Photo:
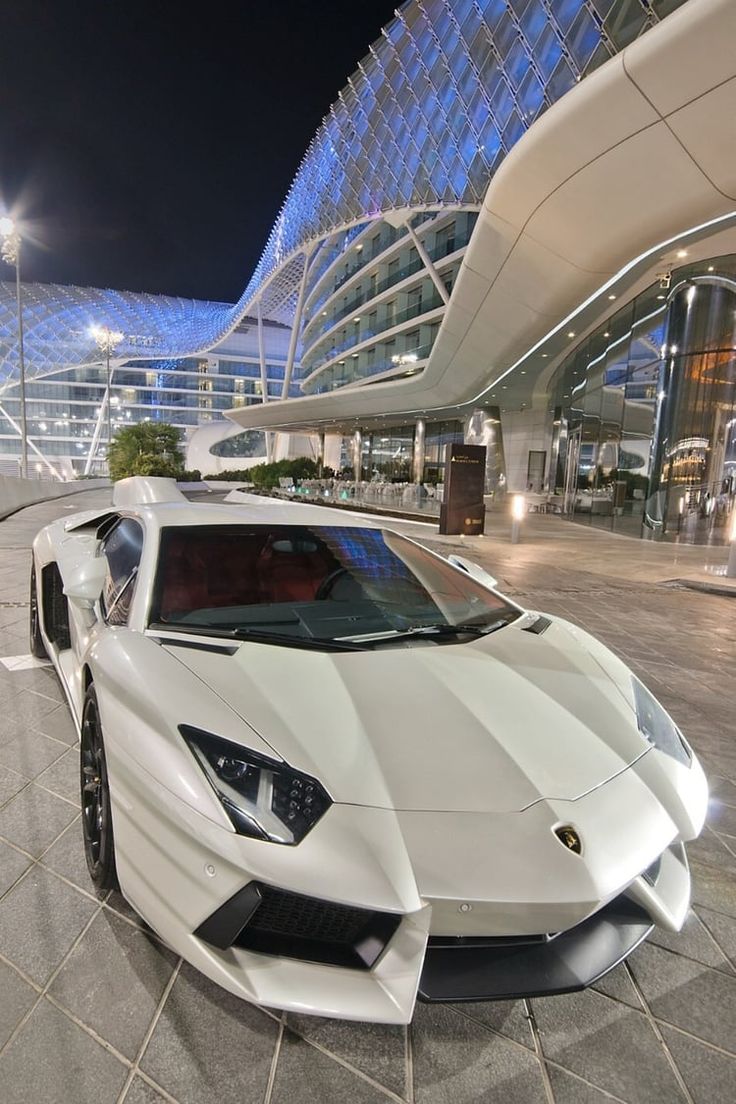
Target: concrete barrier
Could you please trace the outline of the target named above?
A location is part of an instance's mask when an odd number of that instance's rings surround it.
[[[0,475],[0,521],[21,509],[37,503],[91,490],[106,488],[111,485],[107,478],[92,479],[63,482],[27,479]]]

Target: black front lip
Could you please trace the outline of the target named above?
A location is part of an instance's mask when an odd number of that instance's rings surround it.
[[[464,1002],[526,998],[570,993],[588,987],[625,959],[649,934],[654,926],[649,916],[641,907],[624,897],[619,897],[580,924],[548,940],[527,942],[480,941],[483,945],[466,943],[448,947],[445,939],[428,945],[417,998],[425,1002]]]

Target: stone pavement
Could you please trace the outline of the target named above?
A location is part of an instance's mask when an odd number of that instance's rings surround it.
[[[694,908],[683,934],[657,935],[593,989],[575,995],[522,1002],[418,1007],[410,1030],[273,1014],[235,999],[177,960],[141,923],[119,895],[96,898],[84,867],[78,809],[76,737],[50,668],[0,669],[0,1095],[1,1104],[150,1104],[157,1102],[259,1104],[407,1101],[417,1104],[605,1104],[728,1104],[736,1098],[736,748],[733,737],[736,644],[731,599],[666,586],[671,564],[639,543],[579,530],[554,519],[540,518],[525,529],[525,543],[512,547],[502,532],[485,539],[438,538],[432,529],[406,526],[407,532],[446,552],[455,547],[486,565],[515,599],[579,622],[620,653],[670,709],[702,757],[713,789],[709,825],[689,851],[694,875]],[[27,653],[29,543],[38,528],[60,514],[104,501],[93,494],[26,510],[0,524],[0,658]],[[683,553],[686,563],[703,561],[703,549]]]

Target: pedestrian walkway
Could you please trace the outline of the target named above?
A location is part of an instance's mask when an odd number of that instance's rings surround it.
[[[277,1014],[242,1003],[183,964],[146,929],[119,895],[95,896],[84,865],[77,799],[78,761],[76,735],[51,668],[27,663],[29,546],[37,529],[54,518],[110,500],[97,492],[30,508],[0,524],[0,725],[0,1099],[3,1104],[274,1104],[377,1104],[386,1101],[435,1104],[730,1104],[736,1083],[736,748],[732,729],[736,706],[734,605],[726,598],[665,586],[669,579],[725,552],[645,545],[544,517],[525,522],[521,544],[512,546],[501,523],[484,538],[439,537],[434,527],[402,522],[403,531],[445,553],[455,550],[482,563],[516,601],[569,618],[597,635],[627,661],[669,708],[703,759],[713,789],[708,827],[689,851],[694,877],[694,908],[681,935],[657,934],[600,983],[582,994],[520,1002],[419,1006],[410,1029]]]

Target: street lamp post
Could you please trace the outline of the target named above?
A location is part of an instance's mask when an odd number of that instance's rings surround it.
[[[15,221],[9,217],[1,217],[0,222],[0,256],[4,262],[14,267],[16,275],[16,292],[17,314],[20,405],[21,450],[21,477],[27,478],[27,431],[23,326],[20,255],[21,251],[21,239]]]
[[[111,402],[112,401],[111,386],[112,375],[111,368],[111,355],[124,336],[121,332],[111,330],[108,325],[93,326],[91,332],[99,349],[105,354],[106,366],[106,412],[108,468],[112,435]]]

